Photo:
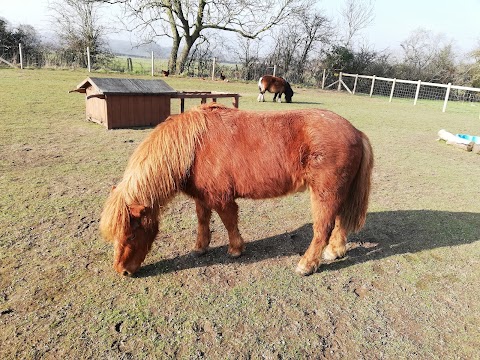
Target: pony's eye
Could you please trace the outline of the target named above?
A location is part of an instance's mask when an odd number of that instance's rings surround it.
[[[133,234],[128,237],[127,238],[127,242],[131,242],[132,241],[136,238],[136,234]]]

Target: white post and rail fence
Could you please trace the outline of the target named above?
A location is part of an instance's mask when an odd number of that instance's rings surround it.
[[[480,108],[480,88],[460,86],[454,85],[450,83],[446,84],[407,80],[355,74],[339,72],[337,80],[326,86],[326,70],[324,70],[321,85],[322,90],[336,87],[337,91],[345,90],[349,93],[353,95],[357,93],[368,94],[370,98],[375,95],[383,96],[389,98],[389,103],[394,98],[409,98],[413,99],[413,105],[416,105],[419,99],[426,100],[443,100],[442,112],[446,112],[448,101],[459,101],[475,103],[479,103]]]

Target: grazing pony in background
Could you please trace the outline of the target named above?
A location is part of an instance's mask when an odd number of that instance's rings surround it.
[[[112,190],[106,202],[101,216],[100,229],[103,236],[114,243],[114,267],[120,274],[131,275],[139,269],[158,233],[159,217],[166,204],[179,192],[185,193],[195,200],[198,222],[197,237],[193,251],[200,256],[207,251],[211,239],[210,224],[212,210],[217,212],[227,230],[229,239],[228,254],[233,257],[239,257],[246,248],[238,227],[238,208],[235,198],[259,199],[277,197],[309,188],[310,192],[313,220],[313,240],[295,270],[305,276],[317,271],[322,257],[331,260],[346,254],[346,238],[349,233],[361,229],[365,222],[369,196],[373,163],[373,152],[368,138],[345,119],[327,110],[311,109],[276,112],[258,112],[243,111],[212,103],[171,117],[156,127],[132,154],[122,179]]]
[[[281,98],[282,94],[285,94],[285,99],[287,103],[292,103],[293,91],[290,85],[286,80],[281,77],[277,77],[269,75],[263,75],[259,80],[258,85],[260,93],[257,98],[258,101],[264,101],[264,93],[267,91],[274,94],[273,101],[281,102]]]
[[[168,77],[169,75],[169,70],[164,71],[166,70],[161,70],[161,71],[163,75],[163,76]]]

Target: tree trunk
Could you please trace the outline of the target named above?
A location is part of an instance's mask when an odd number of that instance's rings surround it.
[[[173,14],[171,6],[168,6],[170,1],[166,0],[162,0],[162,2],[166,7],[166,12],[169,19],[170,26],[172,33],[173,42],[171,51],[169,59],[168,69],[171,74],[175,74],[177,69],[176,69],[178,53],[181,40],[178,30],[175,24],[175,18]]]
[[[171,50],[169,60],[168,66],[170,67],[168,69],[171,75],[176,73],[177,65],[177,60],[179,48],[179,44],[180,45],[178,40],[176,41],[174,40]]]

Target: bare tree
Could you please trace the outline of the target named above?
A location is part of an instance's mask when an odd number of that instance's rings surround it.
[[[314,10],[312,2],[311,5],[303,8],[291,17],[288,22],[278,29],[273,33],[274,45],[274,49],[272,53],[269,57],[270,62],[280,66],[286,76],[295,81],[302,82],[305,70],[308,65],[312,54],[316,51],[320,52],[322,46],[329,43],[332,32],[331,21],[325,16],[319,12]]]
[[[301,74],[303,73],[306,62],[307,63],[310,53],[318,46],[322,44],[328,44],[332,35],[332,29],[330,20],[326,17],[319,13],[312,13],[307,10],[299,14],[299,24],[302,31],[302,35],[299,39],[299,49],[300,51],[297,63],[297,72]]]
[[[344,8],[341,11],[341,15],[343,19],[345,27],[344,46],[348,48],[352,48],[352,42],[355,36],[362,30],[369,26],[374,21],[374,5],[372,0],[345,0]]]
[[[204,32],[212,29],[239,34],[244,37],[254,39],[260,34],[280,23],[294,13],[303,0],[93,0],[113,4],[121,4],[128,21],[125,25],[127,29],[141,32],[146,40],[151,41],[158,37],[169,37],[172,41],[172,48],[169,63],[169,72],[183,73],[186,61],[193,46],[201,37]]]
[[[87,0],[53,0],[49,5],[52,15],[52,22],[53,26],[57,31],[60,41],[63,46],[77,54],[77,58],[81,61],[84,67],[86,64],[85,51],[88,46],[93,59],[99,54],[106,53],[105,36],[108,30],[100,23],[100,5]]]
[[[422,28],[413,31],[406,40],[401,43],[403,51],[402,77],[415,80],[420,79],[435,82],[443,82],[453,78],[454,74],[454,68],[455,56],[451,44],[447,42],[443,34],[437,34]]]
[[[254,79],[259,76],[264,72],[265,65],[263,64],[261,67],[260,50],[260,41],[257,39],[246,38],[239,35],[237,35],[236,47],[233,48],[233,51],[238,57],[242,66],[242,74],[236,74],[244,80],[249,80]]]

